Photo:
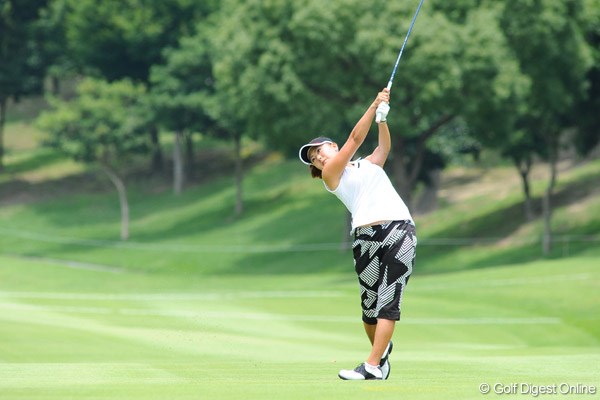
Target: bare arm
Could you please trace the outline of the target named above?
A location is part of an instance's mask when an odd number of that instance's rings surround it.
[[[332,159],[323,167],[322,174],[323,180],[330,189],[335,190],[339,184],[343,172],[346,166],[352,158],[360,146],[364,141],[368,133],[373,120],[375,116],[375,112],[379,104],[383,101],[389,102],[389,90],[385,89],[377,95],[377,97],[369,107],[354,127],[345,143],[340,149],[337,155]]]
[[[378,145],[371,155],[365,158],[378,166],[383,167],[388,156],[391,148],[391,139],[389,130],[388,126],[386,122],[382,122],[378,124],[379,133],[378,140]]]

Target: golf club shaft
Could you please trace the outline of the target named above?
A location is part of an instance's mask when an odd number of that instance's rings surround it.
[[[409,36],[412,30],[418,14],[420,10],[424,0],[420,0],[420,2],[416,11],[414,15],[411,23],[407,33],[400,51],[398,56],[394,67],[389,81],[387,87],[387,89],[391,89],[396,71],[401,57]]]

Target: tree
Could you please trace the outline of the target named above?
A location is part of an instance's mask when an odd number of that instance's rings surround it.
[[[216,9],[220,3],[216,0],[163,0],[159,1],[149,0],[57,0],[67,2],[64,28],[67,41],[67,52],[74,61],[78,70],[87,75],[100,76],[110,81],[128,78],[138,82],[150,83],[150,71],[153,65],[164,63],[164,49],[172,47],[176,47],[180,38],[194,33],[196,25]],[[163,168],[163,156],[159,139],[159,131],[154,125],[147,131],[151,138],[152,148],[152,168],[155,172]]]
[[[517,169],[521,179],[524,196],[524,213],[527,220],[533,220],[533,214],[529,176],[536,151],[536,135],[524,130],[524,121],[529,111],[528,104],[531,86],[530,78],[521,71],[520,66],[500,26],[501,11],[496,3],[475,9],[465,17],[465,23],[474,30],[469,36],[479,35],[480,46],[474,43],[466,47],[470,55],[464,58],[464,65],[466,88],[465,95],[477,99],[467,104],[462,113],[475,139],[484,146],[498,150],[502,155],[511,160]],[[469,82],[471,75],[483,80],[489,80],[490,84],[483,82],[473,85]]]
[[[50,134],[49,145],[62,151],[73,159],[92,165],[97,165],[108,177],[118,192],[121,214],[121,239],[126,240],[129,236],[129,207],[125,184],[118,170],[132,154],[148,152],[149,144],[144,129],[144,121],[139,111],[140,103],[145,93],[144,86],[127,80],[111,82],[87,78],[80,82],[77,88],[77,97],[70,101],[51,99],[52,110],[43,112],[38,119],[39,127]]]
[[[99,74],[110,81],[129,78],[135,81],[148,82],[150,67],[163,61],[162,53],[165,48],[175,46],[181,36],[193,33],[195,24],[215,6],[216,1],[172,0],[165,0],[158,2],[150,0],[59,0],[66,1],[68,6],[65,18],[65,28],[68,41],[68,51],[82,71]]]
[[[36,39],[37,25],[39,12],[49,0],[0,0],[0,173],[3,169],[4,143],[3,145],[4,130],[8,100],[18,101],[24,96],[42,92],[45,64],[40,54],[40,44]]]
[[[585,93],[587,73],[592,64],[591,51],[585,40],[582,25],[584,13],[583,3],[575,0],[518,0],[505,3],[501,22],[506,36],[520,64],[520,69],[531,79],[531,96],[529,100],[529,110],[523,121],[525,130],[530,133],[537,132],[542,141],[538,143],[538,151],[548,162],[550,176],[543,200],[543,218],[544,222],[543,249],[544,254],[550,254],[552,241],[551,219],[552,215],[552,198],[558,176],[557,166],[562,134],[575,125],[576,106]]]
[[[185,171],[181,145],[184,137],[191,137],[191,133],[195,130],[210,133],[218,130],[214,120],[206,112],[206,99],[209,93],[214,92],[212,73],[209,55],[209,47],[204,35],[198,35],[194,38],[188,37],[182,38],[178,48],[166,49],[165,54],[166,62],[162,65],[157,65],[152,68],[150,80],[151,84],[151,107],[156,111],[155,116],[157,123],[163,127],[175,133],[174,160],[174,193],[179,194],[182,189]],[[192,157],[187,157],[186,163],[191,167]]]
[[[598,110],[600,110],[600,5],[597,0],[586,0],[585,5],[582,27],[586,40],[592,52],[593,62],[592,66],[588,71],[586,77],[588,84],[584,96],[578,102],[576,108],[576,120],[578,131],[574,139],[576,148],[579,153],[585,155],[595,148],[600,141],[600,125],[598,122]]]
[[[249,0],[235,8],[224,6],[212,37],[216,95],[222,100],[222,114],[239,118],[245,134],[264,139],[270,146],[292,152],[309,137],[324,134],[343,140],[371,100],[365,97],[386,85],[416,5],[405,2],[374,1],[368,4],[357,0],[338,2],[307,1],[303,3]],[[514,69],[514,62],[503,58],[496,51],[502,34],[490,10],[468,12],[467,1],[461,15],[446,15],[447,10],[433,2],[431,8],[424,7],[403,55],[392,94],[390,124],[395,139],[390,162],[396,187],[408,203],[419,179],[428,175],[426,159],[428,141],[459,116],[476,109],[483,93],[495,96],[504,95],[500,87]]]

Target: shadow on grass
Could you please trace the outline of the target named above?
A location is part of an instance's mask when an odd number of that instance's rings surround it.
[[[24,158],[19,161],[13,161],[6,166],[6,174],[18,174],[43,168],[47,168],[56,163],[65,160],[64,156],[56,152],[49,150],[38,150],[35,155]]]
[[[324,192],[306,195],[287,182],[295,168],[287,166],[278,169],[255,172],[248,179],[247,183],[251,188],[247,194],[245,214],[239,220],[232,216],[234,194],[232,178],[223,178],[214,183],[189,190],[179,197],[166,193],[151,195],[137,191],[132,197],[132,213],[134,234],[130,242],[157,246],[151,252],[158,258],[172,257],[161,250],[161,243],[185,243],[191,247],[205,245],[201,240],[231,235],[231,241],[226,239],[219,243],[211,242],[223,250],[188,252],[187,261],[197,259],[199,273],[210,275],[293,275],[306,273],[352,271],[352,256],[350,251],[342,251],[342,241],[351,239],[343,234],[345,228],[344,209],[334,196]],[[416,273],[439,273],[469,269],[518,264],[543,258],[540,243],[526,243],[507,246],[499,242],[514,234],[524,223],[521,202],[514,202],[484,215],[464,219],[459,224],[435,233],[439,238],[478,238],[482,244],[471,246],[421,246],[418,250]],[[114,241],[116,250],[119,242],[115,241],[119,216],[115,196],[106,194],[101,196],[84,196],[30,206],[41,216],[51,222],[59,233],[61,228],[86,224],[85,234],[93,233],[95,240]],[[554,207],[566,207],[579,201],[582,197],[594,195],[600,184],[600,174],[590,174],[560,187],[555,196]],[[61,254],[78,254],[83,258],[88,248],[84,245],[48,243],[44,250]],[[596,232],[600,222],[591,218],[589,223],[577,227],[577,234]],[[597,243],[571,245],[567,254],[571,256],[595,247]],[[216,268],[204,267],[220,257],[219,251],[232,260],[230,264]],[[558,246],[550,257],[560,257],[565,255],[563,247]],[[155,216],[157,220],[139,228],[135,225]],[[168,262],[174,271],[178,269],[176,257]],[[236,239],[246,247],[241,252],[236,245]],[[475,257],[468,257],[468,251],[481,252]],[[192,210],[178,214],[178,210],[186,207]],[[328,244],[320,249],[307,245]],[[534,201],[537,209],[542,199],[536,198]],[[193,235],[203,239],[196,241],[189,240]],[[253,245],[262,250],[253,253]]]
[[[28,204],[32,210],[51,211],[56,198],[56,204],[67,204],[79,197],[86,197],[81,195],[82,192],[91,193],[98,193],[106,190],[109,184],[106,182],[99,181],[96,175],[91,173],[84,173],[58,179],[48,179],[41,182],[34,183],[24,180],[16,179],[0,184],[0,206],[5,206],[17,204],[22,205]],[[49,201],[49,205],[44,203]]]
[[[416,273],[442,273],[469,269],[488,268],[503,265],[516,265],[537,260],[575,256],[598,246],[596,242],[575,242],[566,244],[559,241],[555,243],[551,254],[547,256],[542,255],[541,238],[509,239],[509,244],[503,243],[518,231],[526,222],[523,215],[523,206],[521,202],[515,202],[481,216],[464,219],[461,223],[435,234],[439,238],[474,239],[470,246],[424,245],[418,249]],[[249,254],[244,257],[244,262],[253,267],[249,269],[234,268],[219,273],[244,274],[279,274],[304,272],[311,273],[323,270],[339,271],[352,268],[352,252],[331,248],[326,251],[316,251],[308,253],[294,252],[278,254]],[[275,225],[293,227],[289,233],[275,227],[256,227],[261,233],[261,239],[266,242],[280,240],[282,235],[293,237],[294,243],[319,243],[322,239],[326,243],[334,242],[342,236],[338,234],[343,228],[343,212],[336,211],[336,207],[343,208],[336,200],[334,207],[327,206],[330,214],[336,212],[338,220],[327,216],[321,209],[325,203],[318,203],[294,213],[289,213],[282,217],[287,222]],[[600,187],[600,176],[589,175],[563,186],[556,192],[553,203],[556,208],[567,207],[597,193],[596,187]],[[587,223],[579,225],[568,234],[597,234],[600,230],[600,220],[592,219]],[[542,199],[538,197],[533,199],[534,207],[539,213]],[[318,230],[329,230],[335,234],[324,235]],[[318,228],[314,230],[309,229],[311,221]],[[479,252],[474,256],[469,258],[469,252]],[[428,264],[436,265],[429,269]]]

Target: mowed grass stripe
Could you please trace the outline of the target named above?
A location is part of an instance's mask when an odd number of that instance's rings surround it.
[[[27,304],[9,303],[0,303],[0,309],[9,310],[33,311],[81,314],[92,314],[113,315],[117,314],[135,316],[148,316],[181,317],[201,319],[230,319],[272,321],[287,321],[296,322],[300,321],[313,322],[348,323],[357,324],[357,317],[332,315],[308,315],[263,313],[220,311],[196,311],[176,309],[146,309],[70,306],[43,306]],[[561,324],[560,318],[546,317],[526,317],[504,318],[500,317],[446,318],[420,318],[408,318],[402,321],[403,324],[416,325],[487,325],[526,324]]]
[[[92,293],[49,292],[22,292],[0,291],[0,298],[45,299],[88,300],[104,300],[111,301],[115,300],[146,301],[165,301],[188,300],[216,300],[239,299],[266,298],[307,298],[338,297],[344,294],[338,291],[300,291],[246,291],[203,293]]]
[[[46,388],[83,385],[135,383],[145,384],[184,383],[185,379],[161,369],[154,368],[148,365],[139,363],[83,363],[24,363],[14,364],[0,363],[0,376],[2,376],[0,387],[8,388],[13,387],[31,387]]]
[[[65,286],[56,283],[56,293],[45,282],[38,293],[31,284],[31,273],[21,282],[16,274],[6,274],[0,285],[5,296],[0,296],[0,374],[12,376],[0,384],[3,399],[165,399],[263,399],[267,396],[294,400],[325,398],[362,399],[375,396],[379,399],[420,399],[443,398],[480,399],[479,384],[483,382],[531,382],[535,384],[598,383],[597,366],[600,362],[599,336],[593,328],[598,324],[596,267],[593,260],[571,260],[568,267],[573,276],[587,274],[593,278],[540,282],[540,278],[565,277],[565,264],[557,262],[532,263],[521,266],[429,276],[415,276],[406,291],[404,315],[396,331],[391,381],[383,382],[344,383],[337,378],[338,369],[355,367],[370,349],[361,327],[356,284],[352,278],[317,275],[288,283],[292,296],[286,296],[287,290],[248,290],[252,285],[222,277],[222,288],[231,283],[228,291],[199,285],[195,293],[182,278],[183,293],[164,291],[152,281],[152,276],[143,276],[150,286],[133,291],[114,291],[114,275],[64,268],[57,280],[72,283],[73,293],[65,290]],[[77,279],[95,278],[98,294],[77,291]],[[261,276],[260,281],[266,289],[279,285],[282,277]],[[488,281],[522,279],[535,283],[489,286]],[[139,275],[119,274],[125,288],[128,280],[139,282]],[[43,272],[20,264],[21,272]],[[330,286],[332,290],[305,290],[307,281],[312,289]]]

